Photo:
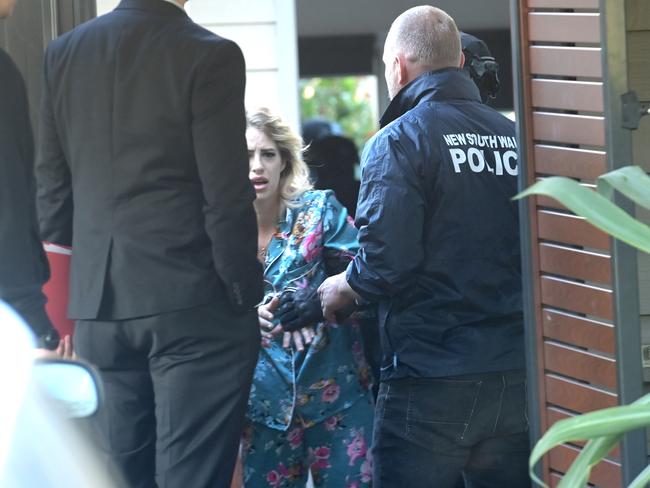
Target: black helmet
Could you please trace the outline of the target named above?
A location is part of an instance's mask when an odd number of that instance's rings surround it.
[[[461,40],[462,50],[465,56],[465,60],[464,69],[467,70],[471,78],[479,89],[482,101],[485,104],[488,100],[496,98],[500,85],[498,74],[499,65],[491,54],[485,42],[465,32],[461,32]]]

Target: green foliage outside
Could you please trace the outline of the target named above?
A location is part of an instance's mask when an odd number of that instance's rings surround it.
[[[646,253],[650,253],[650,227],[634,218],[610,201],[614,191],[618,191],[639,206],[650,209],[650,179],[641,167],[630,166],[602,175],[597,182],[597,192],[580,185],[577,181],[562,177],[551,177],[540,181],[515,197],[520,198],[533,195],[543,195],[556,199],[575,214],[583,216],[593,225],[620,240]],[[531,454],[529,465],[531,477],[536,483],[545,486],[535,475],[534,468],[543,455],[555,447],[566,442],[588,441],[560,482],[557,488],[571,488],[584,487],[588,481],[591,469],[603,459],[621,439],[626,432],[650,426],[650,393],[631,404],[591,412],[556,422],[537,443]],[[650,466],[647,466],[628,487],[643,488],[650,482]],[[626,324],[616,324],[620,327]]]
[[[369,85],[376,82],[372,77],[365,77],[347,76],[349,77],[325,78],[313,78],[299,81],[300,92],[301,118],[303,122],[313,118],[320,118],[340,124],[344,135],[353,139],[360,153],[366,141],[377,131],[377,116],[374,112],[373,104],[377,102],[373,98],[373,88]]]

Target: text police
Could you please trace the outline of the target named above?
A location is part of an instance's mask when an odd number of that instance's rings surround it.
[[[443,134],[444,141],[449,148],[455,173],[461,173],[464,167],[476,173],[487,171],[499,176],[505,173],[514,176],[518,174],[516,143],[515,138],[510,136],[482,135],[474,133]]]

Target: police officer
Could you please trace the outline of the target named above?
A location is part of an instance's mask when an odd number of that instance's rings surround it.
[[[330,278],[318,289],[326,318],[358,300],[376,302],[379,307],[383,361],[380,388],[375,420],[373,458],[375,487],[453,487],[461,475],[467,486],[528,487],[527,460],[529,447],[527,431],[520,259],[517,208],[510,198],[516,193],[518,168],[514,124],[483,103],[477,87],[464,69],[459,32],[452,18],[438,8],[423,6],[407,10],[394,21],[386,40],[383,58],[391,103],[381,121],[382,128],[366,145],[362,158],[362,180],[356,221],[361,249],[345,273]]]
[[[481,97],[483,103],[489,103],[495,99],[500,87],[500,83],[498,75],[499,65],[492,55],[484,41],[474,36],[461,31],[461,43],[463,55],[465,59],[463,68],[478,87]]]

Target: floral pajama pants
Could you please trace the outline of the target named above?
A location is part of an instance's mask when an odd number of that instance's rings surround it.
[[[244,436],[245,455],[244,479],[246,488],[284,488],[305,487],[310,469],[316,488],[367,488],[371,486],[372,466],[370,447],[372,435],[373,407],[369,399],[361,398],[348,409],[312,426],[305,427],[300,419],[295,420],[287,431],[276,430],[257,423],[249,424]]]

